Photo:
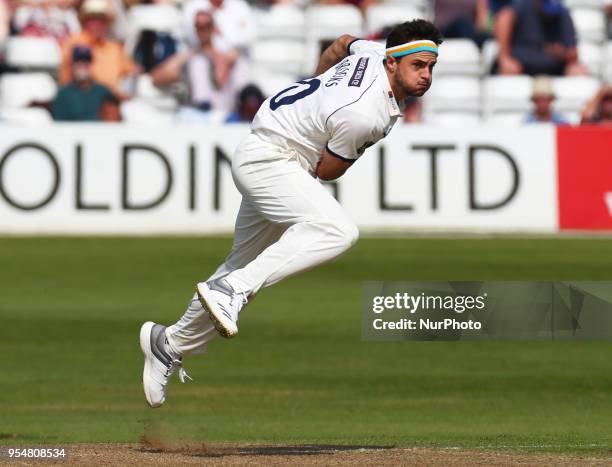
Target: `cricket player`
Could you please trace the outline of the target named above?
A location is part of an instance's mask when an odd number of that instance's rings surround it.
[[[367,148],[386,136],[401,115],[404,100],[409,96],[421,96],[429,89],[442,37],[433,24],[424,20],[415,20],[396,26],[387,38],[386,46],[346,35],[340,37],[321,55],[315,77],[295,83],[265,101],[254,119],[250,133],[238,146],[232,160],[233,179],[243,198],[236,220],[233,247],[226,260],[207,281],[199,283],[186,311],[177,323],[167,327],[147,321],[140,330],[140,342],[144,357],[143,385],[146,398],[152,408],[164,404],[167,382],[177,367],[181,383],[188,377],[182,366],[183,356],[204,353],[208,343],[218,334],[229,339],[237,334],[239,313],[259,289],[275,284],[285,278],[336,258],[350,248],[358,239],[358,229],[337,201],[318,180],[334,180],[343,175]]]

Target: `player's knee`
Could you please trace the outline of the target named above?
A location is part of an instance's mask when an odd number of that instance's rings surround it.
[[[359,237],[359,230],[355,223],[351,223],[347,231],[347,236],[350,242],[350,246],[352,246],[358,241]]]
[[[341,245],[345,250],[353,246],[357,241],[359,237],[359,231],[355,223],[351,222],[345,222],[341,223],[338,223],[335,225]]]

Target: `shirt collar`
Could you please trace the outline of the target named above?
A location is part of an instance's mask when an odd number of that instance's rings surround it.
[[[403,104],[401,107],[398,103],[393,92],[386,72],[384,67],[384,63],[381,62],[381,66],[382,80],[381,80],[383,92],[386,100],[390,116],[394,117],[398,117],[402,116]]]

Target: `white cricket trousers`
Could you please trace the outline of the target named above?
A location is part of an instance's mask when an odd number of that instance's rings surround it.
[[[358,229],[341,206],[325,187],[311,175],[305,162],[301,165],[297,150],[285,144],[271,144],[252,132],[238,147],[232,161],[232,173],[235,184],[243,197],[236,221],[233,245],[231,252],[224,262],[208,280],[224,277],[235,290],[252,296],[262,288],[276,283],[285,278],[335,258],[350,248],[358,240]],[[180,354],[197,354],[205,352],[207,343],[218,334],[208,316],[202,308],[195,294],[182,318],[166,331],[171,350]]]

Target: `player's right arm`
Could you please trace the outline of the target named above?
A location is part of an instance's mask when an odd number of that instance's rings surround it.
[[[373,144],[378,139],[374,137],[370,116],[354,111],[351,106],[344,106],[331,114],[328,118],[326,124],[331,136],[324,150],[316,170],[316,174],[319,179],[328,181],[336,179],[343,175],[354,162],[364,153],[365,149]]]
[[[322,54],[315,72],[315,77],[323,73],[349,55],[349,51],[348,49],[349,45],[357,39],[351,35],[345,34],[336,39]]]

